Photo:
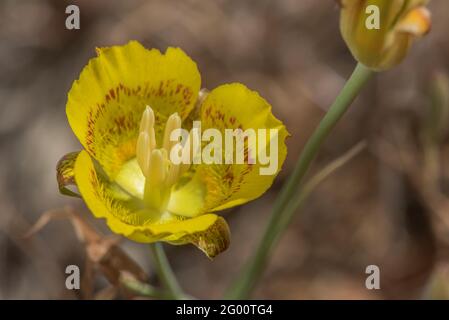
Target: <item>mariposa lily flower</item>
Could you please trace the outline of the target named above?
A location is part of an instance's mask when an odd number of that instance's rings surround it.
[[[207,93],[201,89],[201,78],[196,65],[180,48],[169,48],[163,55],[157,49],[148,50],[136,41],[131,41],[126,45],[97,49],[98,56],[90,60],[69,92],[66,112],[71,128],[85,149],[67,154],[58,163],[58,181],[61,192],[70,195],[77,195],[67,186],[76,185],[79,193],[96,218],[105,218],[110,229],[116,233],[138,242],[149,243],[160,241],[176,244],[194,244],[210,257],[214,257],[228,247],[230,239],[228,226],[225,220],[214,212],[243,204],[260,196],[270,187],[286,156],[285,139],[288,135],[285,126],[273,116],[269,103],[253,91],[238,83],[222,85]],[[202,129],[213,128],[223,131],[227,129],[277,129],[279,134],[278,164],[273,175],[260,175],[260,163],[228,164],[197,164],[173,163],[168,155],[174,144],[181,147],[181,152],[196,153],[190,142],[196,137],[191,134],[183,145],[168,138],[173,130],[192,127],[193,120],[200,120]],[[245,145],[246,158],[253,152]],[[264,148],[268,148],[272,141],[266,138]]]
[[[429,0],[338,0],[341,6],[340,27],[342,35],[354,57],[360,62],[366,66],[377,71],[389,69],[399,64],[406,56],[412,44],[417,37],[421,37],[428,33],[431,27],[431,21],[430,12],[425,6]],[[373,6],[379,10],[379,23],[378,28],[368,28],[366,24],[370,11],[366,12]]]

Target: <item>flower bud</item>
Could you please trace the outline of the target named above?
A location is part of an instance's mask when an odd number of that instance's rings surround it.
[[[423,36],[429,32],[431,27],[431,19],[430,12],[425,6],[429,0],[339,0],[341,8],[340,27],[342,35],[355,59],[366,66],[377,71],[386,70],[398,65],[406,56],[415,39]]]

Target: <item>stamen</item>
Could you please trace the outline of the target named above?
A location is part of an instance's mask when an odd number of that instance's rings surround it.
[[[144,176],[147,177],[150,163],[150,149],[149,151],[150,141],[149,136],[147,132],[140,132],[137,142],[136,149],[136,153],[137,161],[141,169]]]
[[[140,131],[136,147],[136,155],[138,163],[145,177],[147,177],[149,172],[150,161],[150,157],[152,150],[154,150],[156,146],[155,132],[154,128],[155,118],[154,113],[151,107],[147,106],[143,113],[140,125]]]
[[[190,167],[194,160],[197,156],[199,152],[200,142],[199,144],[200,139],[200,135],[199,130],[194,128],[191,131],[184,146],[182,151],[182,155],[183,159],[185,159],[181,165],[180,163],[180,168],[178,174],[178,178],[186,172]]]
[[[169,160],[168,155],[174,146],[182,143],[179,141],[170,141],[170,137],[173,131],[181,128],[182,118],[176,113],[170,115],[166,123],[163,140],[162,148],[157,149],[154,126],[155,124],[155,116],[151,107],[147,106],[143,113],[140,125],[136,148],[136,155],[138,163],[146,180],[145,182],[144,199],[148,205],[163,211],[170,196],[171,187],[177,182],[179,178],[190,166],[197,152],[193,147],[197,148],[199,145],[199,134],[198,130],[193,130],[189,135],[185,144],[181,148],[182,157],[187,159],[183,160],[187,164],[174,164]]]
[[[149,170],[148,175],[152,185],[155,186],[160,185],[165,181],[166,175],[166,168],[164,158],[162,152],[158,149],[154,149],[151,154]]]
[[[147,105],[142,117],[140,125],[140,132],[148,132],[150,128],[154,128],[155,118],[154,113],[151,107]]]
[[[172,132],[173,131],[177,129],[181,128],[181,123],[182,121],[178,113],[174,113],[168,118],[165,129],[163,143],[163,148],[169,152],[171,151],[172,146],[176,144],[178,142],[176,141],[170,141],[170,136]]]
[[[171,186],[175,184],[177,181],[179,177],[180,165],[178,165],[171,163],[169,168],[167,176],[166,183],[167,186]]]

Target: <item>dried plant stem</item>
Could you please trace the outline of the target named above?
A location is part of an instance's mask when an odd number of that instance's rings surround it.
[[[303,179],[312,162],[315,158],[321,146],[332,130],[361,91],[370,78],[373,76],[374,72],[361,64],[358,64],[353,73],[332,105],[306,144],[289,179],[283,187],[274,205],[273,213],[260,242],[254,254],[247,263],[242,271],[225,296],[227,299],[244,299],[248,297],[264,270],[270,254],[280,235],[289,223],[281,223],[285,221],[289,222],[297,209],[290,205],[297,195]]]

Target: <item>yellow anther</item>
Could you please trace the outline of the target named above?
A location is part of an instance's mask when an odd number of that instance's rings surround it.
[[[182,175],[189,169],[191,164],[194,163],[194,160],[198,155],[200,148],[200,133],[197,128],[193,128],[190,133],[184,146],[182,152],[183,162],[180,166],[178,173],[178,178]]]
[[[147,177],[150,163],[150,142],[149,136],[147,132],[140,132],[137,142],[136,149],[136,153],[137,161],[145,177]]]
[[[140,132],[147,132],[151,129],[149,128],[154,128],[155,118],[154,113],[151,107],[147,105],[143,114],[140,125]]]
[[[163,148],[169,152],[171,151],[172,146],[176,144],[178,142],[176,141],[170,141],[170,136],[173,131],[181,128],[181,123],[182,121],[178,113],[173,113],[175,114],[170,115],[166,123],[163,142]]]
[[[149,172],[150,160],[151,152],[155,149],[156,145],[155,131],[154,129],[155,119],[153,110],[147,105],[143,113],[140,125],[140,129],[136,147],[136,155],[138,163],[145,177],[147,177]]]

